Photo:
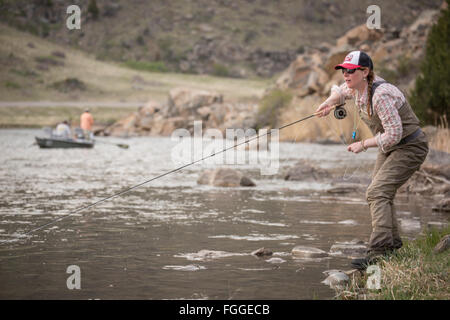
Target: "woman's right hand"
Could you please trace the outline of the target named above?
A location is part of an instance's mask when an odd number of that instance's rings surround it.
[[[316,111],[316,115],[319,117],[323,117],[328,115],[332,109],[332,106],[326,101],[320,105]]]

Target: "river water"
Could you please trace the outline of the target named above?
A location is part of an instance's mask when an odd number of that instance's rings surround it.
[[[275,175],[261,175],[261,170],[251,164],[234,165],[256,182],[256,187],[221,188],[196,184],[200,173],[212,164],[198,163],[144,185],[127,193],[70,216],[24,237],[24,233],[80,208],[177,167],[171,152],[177,143],[169,138],[143,137],[122,140],[104,139],[92,149],[40,149],[32,143],[39,130],[0,130],[0,196],[0,240],[18,240],[0,244],[0,299],[325,299],[332,298],[336,292],[320,282],[326,277],[322,272],[329,269],[349,270],[349,258],[335,256],[319,259],[298,259],[289,254],[295,245],[309,246],[328,251],[334,243],[349,241],[356,238],[367,241],[370,231],[369,211],[363,193],[335,195],[326,192],[332,185],[331,179],[317,182],[285,181],[283,177],[288,168],[303,159],[346,177],[354,176],[367,182],[377,153],[373,150],[356,155],[346,152],[344,145],[331,145],[279,143],[279,168]],[[415,198],[398,197],[396,201],[403,238],[415,238],[428,223],[445,224],[447,218],[431,211],[431,203]],[[68,290],[67,281],[71,274],[66,271],[72,264],[79,267],[81,289]],[[249,253],[262,246],[275,252],[272,257],[258,258]],[[214,254],[206,258],[196,254],[201,250],[211,250]],[[119,148],[110,142],[130,144],[129,150]]]

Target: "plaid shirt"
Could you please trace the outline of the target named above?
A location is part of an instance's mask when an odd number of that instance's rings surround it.
[[[375,136],[377,145],[379,146],[384,153],[386,148],[396,145],[401,140],[403,131],[402,122],[398,112],[398,109],[404,104],[406,100],[403,94],[398,88],[391,84],[387,83],[383,83],[377,88],[373,97],[373,109],[380,119],[385,133],[378,132]],[[360,96],[357,90],[348,88],[347,84],[344,83],[338,87],[335,84],[330,91],[337,91],[340,95],[341,103],[346,100],[355,98],[355,102],[360,112],[367,114],[367,85],[362,95]],[[380,77],[376,76],[374,82],[385,80]]]

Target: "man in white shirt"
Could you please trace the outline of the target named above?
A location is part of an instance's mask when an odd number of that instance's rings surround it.
[[[68,121],[64,120],[62,123],[58,124],[55,131],[55,135],[62,138],[71,138],[71,132],[70,128],[68,124]]]

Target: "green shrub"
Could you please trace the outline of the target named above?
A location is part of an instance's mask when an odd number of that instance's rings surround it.
[[[143,46],[145,43],[144,39],[142,35],[138,35],[136,38],[136,40],[137,44]]]
[[[436,125],[439,118],[444,115],[450,119],[450,27],[450,12],[448,8],[442,11],[437,23],[431,29],[427,40],[425,57],[420,67],[421,71],[420,75],[417,77],[415,87],[411,94],[410,102],[417,115],[424,123]],[[450,0],[447,0],[447,4],[450,4]]]
[[[12,70],[11,68],[11,72],[17,75],[19,75],[23,77],[37,77],[38,75],[35,71],[26,69],[17,69],[13,68]]]
[[[167,72],[169,71],[167,67],[163,61],[145,62],[147,61],[135,61],[131,60],[126,62],[123,65],[129,68],[142,71],[153,72]]]
[[[212,74],[216,76],[223,77],[229,77],[230,75],[230,73],[227,67],[221,64],[216,63],[216,64],[213,65],[213,69]]]
[[[88,7],[88,11],[92,16],[95,19],[97,19],[99,15],[99,10],[97,5],[96,0],[90,0],[89,3]]]
[[[390,83],[396,83],[398,79],[398,73],[395,71],[391,69],[381,66],[377,71],[378,75]]]
[[[55,89],[61,92],[72,92],[76,90],[80,91],[84,91],[88,89],[87,88],[86,84],[82,81],[76,78],[66,78],[66,79],[59,81],[53,83],[50,87]]]
[[[21,88],[22,87],[18,84],[12,81],[7,81],[6,80],[5,85],[6,88],[17,89]]]
[[[165,37],[167,38],[162,38],[157,41],[158,46],[161,51],[164,58],[170,58],[170,57],[172,54],[172,50],[173,40],[169,37]]]
[[[37,56],[39,57],[35,57],[35,61],[41,64],[49,66],[60,66],[64,65],[64,63],[56,58],[52,56]]]
[[[414,66],[413,65],[411,58],[405,55],[402,55],[399,59],[399,63],[397,69],[398,76],[403,77],[405,77],[410,73]]]

